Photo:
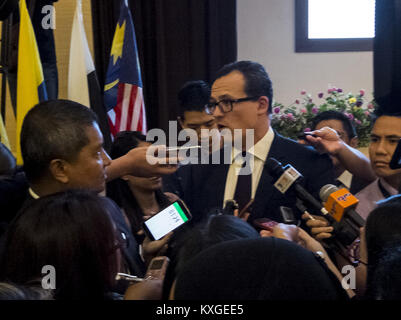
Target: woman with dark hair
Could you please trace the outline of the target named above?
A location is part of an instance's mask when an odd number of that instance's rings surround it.
[[[393,300],[401,300],[401,279],[399,272],[401,265],[401,195],[397,195],[378,202],[378,207],[371,212],[367,219],[366,224],[361,233],[361,246],[360,261],[361,265],[358,271],[366,281],[366,289],[365,298],[370,299]]]
[[[115,277],[120,268],[121,254],[119,249],[122,243],[111,217],[114,211],[120,209],[110,200],[87,191],[68,191],[63,193],[58,193],[35,200],[31,205],[21,210],[19,214],[9,227],[5,236],[4,250],[0,262],[0,277],[2,281],[25,285],[42,278],[48,273],[42,274],[43,267],[48,266],[54,267],[56,279],[54,293],[54,299],[106,299],[115,284]]]
[[[144,239],[138,233],[142,234],[142,223],[146,217],[152,216],[178,199],[174,194],[162,192],[162,181],[161,177],[142,178],[130,175],[125,175],[120,178],[107,183],[106,191],[106,195],[118,204],[125,214],[131,227],[133,234],[137,236],[139,243]],[[146,141],[146,137],[137,131],[124,131],[117,134],[111,148],[110,155],[112,159],[118,158],[126,154],[133,148],[147,146],[151,145]]]

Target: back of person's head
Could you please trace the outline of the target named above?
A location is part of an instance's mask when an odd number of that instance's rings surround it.
[[[211,90],[209,84],[204,81],[200,80],[194,81],[189,81],[184,84],[181,88],[178,93],[178,99],[181,117],[184,117],[184,113],[187,111],[196,111],[203,112],[205,109],[205,105],[209,104],[210,94]]]
[[[179,300],[340,300],[346,300],[347,296],[339,281],[328,269],[324,262],[313,253],[289,241],[273,238],[259,238],[257,239],[245,239],[229,241],[215,245],[203,251],[185,265],[178,275],[175,286],[174,299]]]
[[[118,270],[117,238],[115,234],[115,227],[111,219],[112,212],[119,209],[112,201],[88,191],[78,190],[71,190],[62,193],[58,193],[33,201],[30,206],[24,207],[9,227],[5,236],[4,250],[0,264],[0,276],[3,281],[24,285],[43,277],[42,270],[43,266],[54,266],[56,278],[54,295],[55,299],[81,299],[85,298],[102,299],[104,294],[108,292],[114,283],[114,278]]]
[[[132,149],[136,148],[142,142],[146,142],[146,136],[141,133],[142,132],[136,131],[120,131],[116,136],[112,144],[110,152],[110,158],[115,159],[125,155]]]
[[[86,146],[89,142],[86,132],[86,128],[92,126],[97,122],[97,115],[87,107],[78,103],[72,101],[59,99],[42,102],[35,106],[29,111],[24,119],[21,132],[21,150],[24,163],[24,170],[30,182],[36,182],[46,174],[51,160],[60,159],[71,161],[75,160],[82,148]]]
[[[3,176],[11,176],[15,173],[16,169],[16,160],[12,153],[4,144],[0,142],[0,177]]]
[[[36,287],[18,285],[10,283],[0,282],[0,300],[52,300],[52,291]]]
[[[337,120],[341,122],[344,129],[347,135],[349,140],[357,136],[356,130],[351,121],[344,113],[334,110],[328,110],[320,113],[315,116],[312,120],[312,125],[310,129],[315,130],[319,123],[326,120]]]
[[[378,202],[378,206],[370,213],[366,221],[365,232],[368,264],[367,283],[366,297],[370,299],[389,299],[396,298],[394,295],[401,292],[397,287],[401,282],[398,282],[399,265],[401,265],[400,257],[401,237],[401,195],[397,195]],[[389,293],[383,292],[388,289],[384,285],[392,285],[388,287]],[[395,278],[393,282],[387,278]],[[385,262],[389,266],[383,266]],[[399,300],[401,295],[398,295]]]
[[[379,255],[383,248],[394,243],[401,242],[401,195],[396,195],[379,202],[377,207],[370,213],[366,221],[365,231],[367,250],[368,248],[368,258],[369,264],[376,264],[377,256]]]
[[[235,216],[229,215],[210,215],[207,220],[201,223],[194,225],[194,227],[186,230],[186,232],[180,236],[180,241],[182,241],[182,245],[179,245],[180,249],[178,254],[176,272],[183,267],[183,265],[197,254],[205,249],[222,242],[233,240],[251,238],[260,238],[259,234],[251,225]]]
[[[215,79],[218,79],[225,76],[234,71],[238,71],[243,75],[245,83],[244,91],[248,97],[256,97],[255,99],[261,96],[266,96],[269,100],[269,107],[268,112],[271,113],[272,111],[273,99],[273,89],[272,82],[269,76],[264,67],[260,64],[256,62],[250,61],[238,61],[231,63],[224,66],[217,72]]]
[[[401,300],[401,272],[400,274],[401,266],[401,240],[397,245],[393,243],[393,244],[383,248],[377,258],[377,264],[374,268],[370,268],[368,272],[367,290],[364,298],[376,300]]]

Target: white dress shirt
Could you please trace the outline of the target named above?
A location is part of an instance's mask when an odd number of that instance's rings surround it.
[[[251,193],[252,199],[254,199],[261,175],[263,170],[264,164],[272,144],[274,137],[274,131],[270,126],[269,129],[263,138],[258,141],[254,146],[250,148],[247,152],[251,154],[251,159],[250,163],[252,172],[252,189]],[[241,156],[242,151],[233,147],[232,152],[231,164],[229,168],[226,180],[225,191],[224,195],[223,208],[226,201],[233,199],[235,193],[238,177],[238,173],[241,168],[243,161],[242,154]]]

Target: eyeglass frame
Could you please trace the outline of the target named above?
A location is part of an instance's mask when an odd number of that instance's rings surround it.
[[[219,110],[223,113],[227,113],[232,111],[233,109],[233,104],[235,103],[239,103],[247,101],[255,100],[260,98],[260,96],[252,96],[250,97],[246,97],[232,100],[228,99],[221,99],[220,101],[214,102],[209,103],[205,105],[205,112],[210,115],[212,115],[216,109],[216,107],[219,107]],[[226,111],[222,109],[224,108],[219,105],[222,101],[225,101],[229,103],[230,105],[230,110]],[[209,105],[213,105],[213,111],[208,111],[211,109]]]

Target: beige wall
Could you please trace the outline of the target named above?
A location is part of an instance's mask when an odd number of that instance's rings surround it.
[[[316,97],[319,92],[326,91],[329,84],[341,88],[347,92],[358,93],[360,89],[365,89],[370,99],[373,91],[373,52],[315,53],[295,53],[294,0],[237,0],[238,35],[238,60],[254,60],[264,65],[273,80],[275,100],[287,104],[293,103],[295,99],[299,97],[299,91],[304,90],[311,93]]]
[[[67,98],[68,67],[69,59],[69,51],[73,16],[75,11],[76,1],[72,0],[61,0],[55,3],[56,15],[56,28],[54,32],[56,44],[56,51],[58,63],[59,79],[59,98]],[[82,7],[84,18],[85,29],[91,51],[93,57],[93,42],[91,12],[90,0],[82,0]],[[15,151],[15,143],[16,139],[15,132],[15,122],[14,115],[11,109],[10,101],[8,96],[7,102],[6,117],[6,127],[12,150]]]

